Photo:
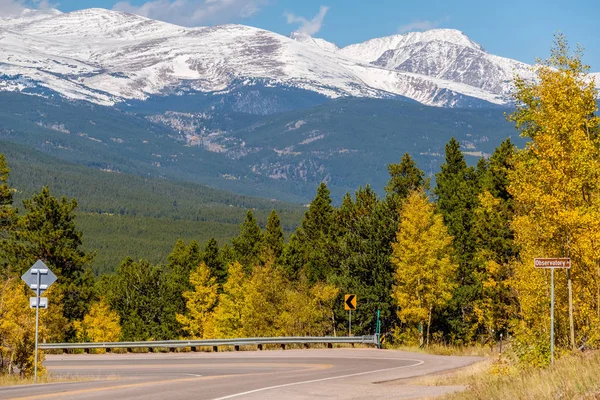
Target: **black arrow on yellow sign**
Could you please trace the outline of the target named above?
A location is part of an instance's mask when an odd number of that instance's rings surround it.
[[[357,306],[357,299],[356,295],[352,294],[349,294],[345,295],[345,310],[355,310]]]

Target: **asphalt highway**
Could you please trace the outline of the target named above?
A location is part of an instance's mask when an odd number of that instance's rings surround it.
[[[389,383],[404,378],[425,375],[466,366],[480,359],[475,357],[450,357],[372,349],[334,349],[326,350],[244,351],[240,352],[194,353],[75,355],[48,355],[44,364],[51,374],[82,378],[86,381],[36,385],[0,387],[0,399],[166,399],[170,400],[203,399],[223,400],[228,399],[406,399],[439,394],[439,388],[418,387]]]

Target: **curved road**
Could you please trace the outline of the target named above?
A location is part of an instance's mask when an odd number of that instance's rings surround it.
[[[419,387],[396,384],[377,384],[404,378],[424,375],[465,366],[481,359],[476,357],[451,357],[371,349],[335,349],[323,350],[248,351],[242,352],[196,353],[76,355],[48,355],[44,364],[51,374],[59,375],[80,376],[92,380],[81,382],[18,386],[0,388],[0,399],[166,399],[170,400],[189,399],[258,399],[262,400],[273,399],[405,399],[438,394],[439,388]]]

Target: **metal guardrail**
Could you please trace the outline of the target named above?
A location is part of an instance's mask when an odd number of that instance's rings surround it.
[[[70,343],[43,343],[39,345],[39,349],[48,350],[94,349],[114,349],[123,348],[127,349],[140,348],[167,348],[171,349],[180,348],[184,348],[211,347],[215,350],[221,346],[233,346],[238,351],[240,346],[247,346],[256,345],[260,350],[265,345],[280,345],[284,349],[286,345],[297,344],[307,345],[310,344],[369,344],[378,345],[377,336],[371,336],[331,337],[330,336],[320,337],[269,337],[222,339],[194,340],[139,341],[141,342],[124,342]]]

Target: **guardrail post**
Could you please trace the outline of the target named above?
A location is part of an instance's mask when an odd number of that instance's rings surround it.
[[[192,352],[196,352],[198,351],[198,347],[196,346],[191,346],[191,350]]]
[[[282,344],[279,346],[281,346],[281,350],[285,350],[286,346],[284,343],[280,343]]]
[[[262,344],[258,344],[258,350],[262,351],[263,349],[263,345]]]
[[[127,353],[132,353],[133,351],[133,349],[132,348],[128,348],[126,349]]]
[[[235,351],[240,351],[240,346],[239,345],[235,345],[234,347]]]
[[[168,349],[170,353],[176,352],[176,348],[172,347],[171,347]]]
[[[218,352],[219,350],[218,351],[218,346],[213,346],[213,352]]]
[[[332,349],[333,348],[333,344],[331,343],[327,343],[327,347],[328,349]]]
[[[108,353],[109,353],[113,350],[109,347],[108,347],[105,349],[107,354]]]
[[[89,348],[85,348],[84,351],[86,354],[90,354],[90,349]]]
[[[304,347],[305,349],[309,349],[310,347],[309,343],[304,343]]]
[[[153,347],[149,347],[148,350],[149,353],[153,353],[154,352],[154,348]]]

